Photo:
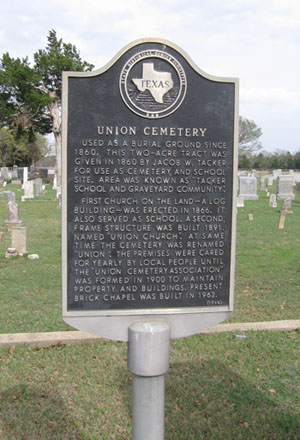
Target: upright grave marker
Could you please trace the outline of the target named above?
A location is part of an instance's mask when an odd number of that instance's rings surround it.
[[[168,42],[159,40],[140,40],[126,47],[103,69],[88,73],[66,72],[63,79],[63,317],[67,323],[78,329],[113,339],[128,340],[128,327],[136,320],[162,319],[169,324],[172,338],[191,335],[228,318],[233,310],[233,277],[234,273],[238,112],[237,114],[237,79],[213,77],[201,71],[182,50]]]
[[[42,178],[35,178],[34,182],[35,190],[35,196],[39,196],[43,194],[43,187]]]
[[[31,179],[30,181],[27,180],[24,185],[24,197],[25,199],[29,199],[34,198],[34,183]]]
[[[293,176],[289,175],[282,175],[277,178],[277,200],[283,200],[288,199],[293,200],[295,199],[295,195],[293,193]]]
[[[259,196],[257,194],[257,178],[254,176],[239,176],[239,180],[238,193],[239,196],[244,198],[244,200],[258,200]]]

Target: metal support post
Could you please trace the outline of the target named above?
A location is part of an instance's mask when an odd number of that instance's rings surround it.
[[[164,374],[168,371],[169,365],[170,327],[165,321],[153,321],[149,322],[139,321],[133,323],[129,328],[128,355],[128,369],[132,374],[132,440],[164,440]]]

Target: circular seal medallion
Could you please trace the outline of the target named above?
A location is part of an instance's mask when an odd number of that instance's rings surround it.
[[[182,103],[185,97],[187,85],[185,72],[179,61],[167,52],[158,50],[146,50],[136,54],[129,59],[122,69],[120,77],[120,92],[123,100],[129,109],[140,116],[151,119],[163,118],[176,111]]]

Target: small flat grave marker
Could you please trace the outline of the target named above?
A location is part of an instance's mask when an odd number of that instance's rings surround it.
[[[287,211],[283,209],[282,211],[281,209],[279,224],[278,228],[280,229],[284,229],[286,216]]]

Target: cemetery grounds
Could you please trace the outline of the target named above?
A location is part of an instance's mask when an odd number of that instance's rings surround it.
[[[166,375],[166,391],[165,440],[236,439],[300,439],[300,332],[253,332],[246,333],[203,334],[171,342],[170,372]],[[127,344],[101,340],[92,344],[78,345],[58,345],[41,349],[22,346],[1,348],[0,407],[0,440],[42,440],[59,439],[66,440],[131,439],[131,377],[126,365]],[[292,207],[293,214],[287,214],[284,229],[278,230],[280,212],[283,202],[279,200],[277,208],[270,208],[266,191],[258,191],[259,201],[245,201],[245,208],[238,208],[235,292],[235,310],[229,322],[252,322],[299,319],[300,267],[300,198],[298,192]],[[5,251],[10,245],[10,234],[4,231],[0,246],[1,308],[1,333],[72,331],[61,319],[60,209],[51,186],[46,184],[46,194],[21,203],[21,185],[8,185],[6,189],[14,191],[19,208],[19,216],[27,230],[27,252],[40,255],[38,260],[29,260],[25,256],[5,259]],[[6,198],[0,198],[0,226],[7,218]],[[248,214],[253,214],[253,221],[248,221]],[[267,189],[275,193],[275,186]]]

